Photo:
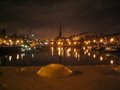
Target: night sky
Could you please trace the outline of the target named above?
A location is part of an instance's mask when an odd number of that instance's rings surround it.
[[[31,34],[33,33],[38,35],[41,39],[45,39],[52,38],[56,37],[59,29],[59,24],[61,23],[64,36],[68,36],[74,34],[80,33],[82,32],[99,33],[110,33],[119,32],[120,30],[120,0],[0,0],[0,28],[6,28],[8,33],[9,32],[12,33],[12,32],[21,33],[27,33]]]

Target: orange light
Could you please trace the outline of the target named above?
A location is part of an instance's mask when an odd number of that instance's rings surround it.
[[[96,58],[96,56],[97,55],[93,54],[93,58]]]
[[[51,45],[55,44],[53,43],[55,42],[51,42]]]
[[[111,38],[110,41],[111,43],[114,42],[114,38]]]
[[[19,43],[21,41],[17,40],[16,43]]]
[[[112,60],[109,62],[112,64],[115,62]]]
[[[71,42],[68,42],[69,45],[71,45]]]
[[[6,43],[6,40],[2,41],[5,43]]]
[[[100,60],[101,61],[103,61],[103,57],[101,55]]]
[[[62,42],[58,42],[58,45],[62,44],[60,43]]]
[[[96,43],[96,40],[93,40],[94,43]]]
[[[103,39],[100,39],[101,44],[103,41]]]
[[[74,42],[74,45],[78,44],[76,43],[78,42]]]
[[[21,43],[23,43],[23,40],[21,40]]]

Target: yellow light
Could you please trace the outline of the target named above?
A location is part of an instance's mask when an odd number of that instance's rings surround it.
[[[17,54],[16,58],[18,61],[20,57],[19,54]]]
[[[87,52],[85,50],[84,54],[86,55]]]
[[[104,60],[103,59],[102,55],[100,58],[100,61]]]
[[[114,40],[114,38],[112,38],[111,37],[110,42],[113,42]]]
[[[12,42],[11,38],[10,40],[9,38],[9,42]]]
[[[83,47],[83,51],[84,50],[87,48]]]
[[[17,40],[16,43],[19,43],[21,41]]]
[[[96,43],[96,40],[93,40],[94,43]]]
[[[91,43],[90,39],[88,42],[89,43]]]
[[[58,47],[58,55],[60,56],[64,56],[64,51],[62,47]],[[54,51],[53,54],[54,56]],[[53,50],[54,50],[54,49],[53,48]]]
[[[71,42],[68,42],[69,45],[71,45]]]
[[[62,48],[58,47],[58,55],[61,56],[61,49]]]
[[[78,54],[78,61],[80,61],[80,54]]]
[[[112,64],[115,62],[112,60],[109,62]]]
[[[21,43],[23,43],[23,40],[21,40]]]
[[[76,43],[78,42],[74,42],[74,45],[78,44]]]
[[[70,51],[71,53],[71,48],[68,48],[66,52],[67,52],[67,57],[70,57],[71,55]]]
[[[55,42],[51,42],[51,45],[55,44],[53,43]]]
[[[69,39],[66,40],[69,41]]]
[[[75,52],[74,57],[77,58],[78,58],[78,54],[79,53]]]
[[[63,42],[61,42],[61,45],[63,45]]]
[[[12,59],[12,56],[9,56],[9,61],[13,60]]]
[[[2,41],[5,43],[6,43],[6,40]]]
[[[69,47],[67,51],[70,52],[71,51],[71,47],[70,49]]]
[[[83,42],[87,45],[91,43],[90,39],[89,41],[88,41]]]
[[[103,39],[100,39],[101,44],[103,41]]]
[[[58,42],[58,45],[62,44],[60,43],[62,42]]]
[[[92,54],[88,53],[88,57],[89,56]]]
[[[74,38],[77,40],[78,40],[78,37]]]
[[[96,58],[96,56],[97,55],[93,54],[93,58]]]
[[[50,40],[53,41],[54,41],[54,39]]]
[[[55,48],[51,47],[52,55],[53,57],[54,53],[54,49]]]
[[[86,50],[86,53],[88,53],[88,50]]]
[[[74,48],[74,52],[77,52],[76,48]]]

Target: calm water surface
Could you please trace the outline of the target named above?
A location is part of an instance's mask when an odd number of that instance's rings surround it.
[[[23,53],[10,54],[6,54],[4,55],[0,54],[0,66],[40,66],[52,63],[60,63],[66,65],[70,65],[72,66],[77,65],[81,66],[79,65],[119,65],[120,63],[120,53],[108,53],[95,51],[87,50],[83,50],[79,48],[61,47],[56,47],[58,48],[51,47],[50,48],[41,50],[39,51]]]

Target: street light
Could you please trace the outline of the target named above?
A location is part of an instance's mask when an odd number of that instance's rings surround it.
[[[93,40],[94,43],[96,43],[96,40]]]
[[[114,38],[111,38],[110,41],[110,43],[114,42]]]
[[[100,39],[101,44],[103,41],[103,39]]]

